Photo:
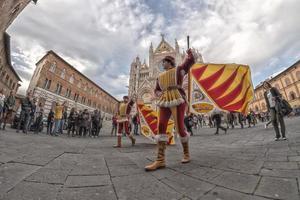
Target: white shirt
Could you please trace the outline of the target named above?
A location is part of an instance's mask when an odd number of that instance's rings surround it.
[[[275,101],[273,96],[270,91],[270,89],[267,94],[267,97],[269,102],[270,108],[274,108],[275,106]]]
[[[4,106],[5,96],[4,94],[0,94],[0,106],[4,107],[2,106]]]

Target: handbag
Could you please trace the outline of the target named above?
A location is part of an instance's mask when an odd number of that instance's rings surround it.
[[[282,115],[285,116],[289,115],[293,110],[290,104],[284,99],[280,99],[279,104],[279,108]]]

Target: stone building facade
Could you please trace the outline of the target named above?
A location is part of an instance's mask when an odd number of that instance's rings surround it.
[[[275,76],[268,79],[267,79],[271,84],[272,86],[278,88],[283,97],[285,99],[289,102],[292,107],[297,108],[295,107],[300,107],[300,60],[297,61],[297,62],[280,73]],[[257,113],[259,112],[263,112],[267,111],[266,103],[264,97],[264,91],[262,83],[260,83],[255,89],[254,99],[253,100],[249,106],[249,109]]]
[[[0,3],[0,60],[0,89],[3,89],[6,96],[11,90],[15,93],[17,92],[19,86],[20,78],[14,69],[11,62],[10,36],[5,32],[7,29],[16,18],[19,14],[32,0],[1,0]]]
[[[180,46],[175,38],[175,47],[172,47],[165,39],[163,34],[161,40],[158,46],[154,50],[152,43],[150,44],[149,51],[149,64],[147,64],[145,59],[143,63],[138,56],[133,61],[131,65],[130,71],[129,88],[128,92],[130,97],[132,94],[137,94],[138,99],[142,100],[146,105],[149,105],[154,108],[155,106],[154,96],[153,92],[155,87],[157,77],[159,73],[163,71],[162,60],[166,55],[174,57],[176,61],[176,65],[181,64],[185,56],[185,52],[180,50]],[[197,62],[204,62],[201,55],[197,50],[198,58]],[[185,81],[184,85],[187,85],[187,81]]]
[[[91,111],[98,109],[105,113],[112,114],[116,112],[119,104],[118,100],[111,95],[87,77],[80,72],[74,67],[54,52],[49,50],[46,55],[42,59],[37,62],[35,70],[30,82],[27,92],[32,91],[35,98],[44,105],[45,113],[48,113],[54,102],[61,102],[68,101],[68,109],[75,107],[79,110],[87,109]]]

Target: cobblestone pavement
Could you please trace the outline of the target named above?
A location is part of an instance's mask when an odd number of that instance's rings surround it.
[[[299,200],[300,154],[300,117],[286,120],[288,133],[288,141],[274,141],[274,132],[272,127],[265,130],[262,123],[254,128],[239,129],[229,130],[227,134],[213,135],[214,129],[203,128],[198,130],[195,136],[191,137],[191,148],[192,162],[188,164],[181,164],[182,149],[179,144],[167,148],[167,168],[153,172],[146,172],[142,169],[155,158],[155,145],[143,137],[138,136],[136,146],[132,148],[128,139],[123,137],[123,148],[119,149],[111,148],[117,138],[109,136],[108,130],[104,131],[107,135],[96,139],[88,138],[69,138],[65,136],[53,137],[43,134],[38,135],[17,133],[12,129],[0,132],[0,199],[27,200],[49,200],[58,199],[77,200],[92,199],[109,200],[118,199],[122,200],[145,199],[169,199],[231,200],[253,200],[276,199]]]

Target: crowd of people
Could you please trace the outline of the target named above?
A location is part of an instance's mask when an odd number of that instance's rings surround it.
[[[12,120],[15,125],[16,131],[19,132],[22,128],[22,132],[26,134],[30,131],[32,131],[37,134],[42,131],[45,123],[46,123],[47,130],[46,133],[53,136],[58,136],[64,133],[64,130],[66,130],[68,136],[77,136],[81,137],[82,136],[99,137],[100,132],[105,115],[100,111],[96,109],[92,112],[86,109],[77,111],[77,108],[71,108],[68,114],[68,102],[62,102],[64,103],[57,102],[53,105],[46,117],[46,121],[45,118],[44,107],[42,103],[38,103],[36,98],[33,98],[31,92],[28,92],[25,98],[21,99],[20,108],[20,115],[13,120],[11,118],[16,102],[15,98],[12,91],[9,96],[5,97],[2,90],[0,90],[0,127],[4,130],[8,120]]]
[[[216,109],[209,114],[197,114],[189,113],[184,118],[184,124],[190,135],[194,135],[193,130],[196,130],[205,126],[212,128],[216,128],[215,134],[218,135],[220,128],[226,134],[228,129],[233,129],[238,126],[241,128],[255,126],[258,122],[265,123],[265,128],[272,124],[275,130],[276,136],[276,140],[281,137],[286,140],[285,131],[285,127],[282,115],[278,110],[276,100],[280,98],[281,94],[268,83],[265,83],[265,98],[268,108],[267,112],[254,113],[252,110],[246,115],[235,112],[222,112]],[[47,130],[46,133],[53,136],[57,136],[61,134],[66,130],[68,136],[77,137],[85,136],[98,137],[103,124],[104,115],[97,109],[92,112],[86,109],[77,111],[77,108],[71,108],[68,114],[68,107],[67,102],[60,103],[56,102],[47,116],[46,123]],[[26,97],[21,100],[21,110],[19,119],[16,128],[18,133],[21,128],[24,133],[31,131],[38,133],[42,131],[44,126],[44,111],[42,103],[37,103],[37,99],[32,97],[30,91]],[[10,120],[16,103],[15,97],[12,92],[7,96],[3,95],[3,90],[0,90],[0,129],[5,130],[7,122]],[[137,113],[130,117],[130,123],[128,123],[128,129],[135,135],[139,135],[140,129],[140,119],[138,113]],[[111,136],[116,136],[118,127],[117,124],[117,113],[112,118],[112,123]],[[275,97],[273,99],[269,97],[273,93]]]

